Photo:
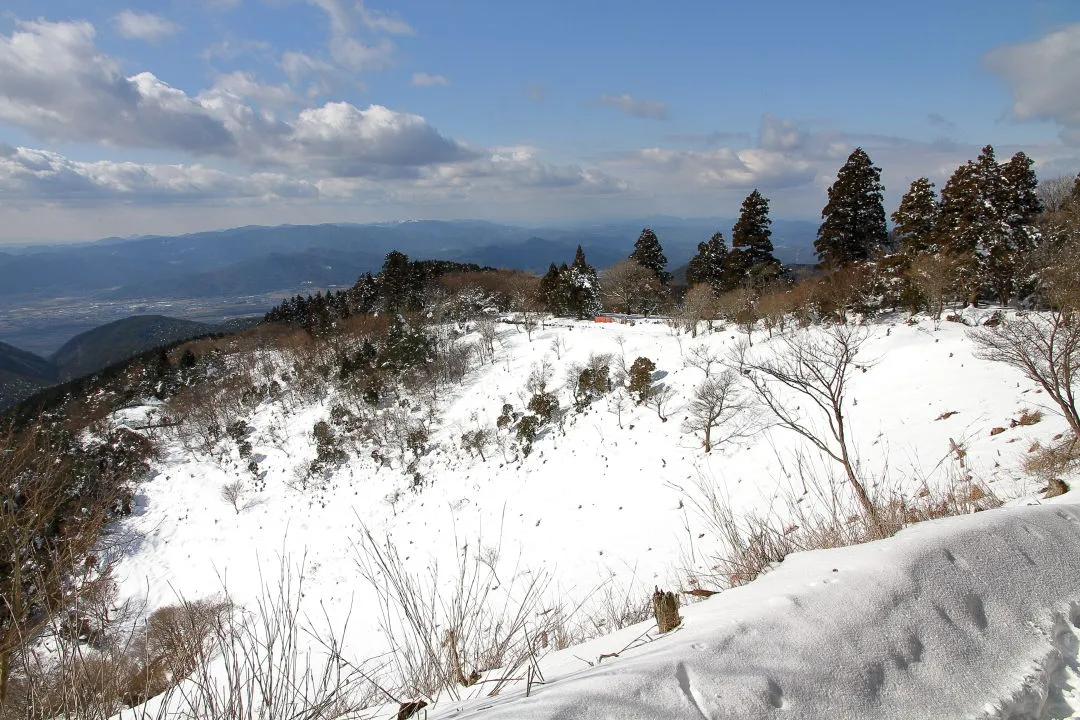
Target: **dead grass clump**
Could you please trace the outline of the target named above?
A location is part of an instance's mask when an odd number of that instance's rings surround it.
[[[1010,427],[1025,426],[1030,426],[1038,423],[1043,419],[1044,415],[1042,411],[1038,410],[1032,410],[1028,408],[1023,408],[1018,417],[1010,421]]]
[[[1075,438],[1060,439],[1047,447],[1035,442],[1021,465],[1025,472],[1046,484],[1044,491],[1050,497],[1062,494],[1069,488],[1061,479],[1080,469],[1080,445]]]
[[[842,547],[883,539],[914,523],[976,512],[999,506],[1001,502],[985,484],[956,475],[945,487],[935,488],[925,485],[914,500],[908,499],[896,489],[879,490],[873,501],[875,510],[872,516],[853,497],[843,501],[842,482],[803,476],[803,493],[789,494],[783,502],[784,507],[769,514],[737,516],[728,503],[720,498],[715,487],[703,482],[699,483],[700,497],[690,498],[690,503],[719,542],[719,550],[710,557],[711,571],[704,576],[692,573],[691,586],[736,587],[750,582],[795,552]]]

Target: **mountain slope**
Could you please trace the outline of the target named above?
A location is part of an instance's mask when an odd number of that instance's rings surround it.
[[[7,407],[58,380],[58,370],[50,361],[2,342],[0,342],[0,409]]]
[[[50,361],[58,368],[59,379],[67,380],[91,373],[147,350],[181,340],[218,331],[217,326],[156,315],[134,316],[106,324],[75,336],[50,357]]]
[[[504,592],[513,597],[523,582],[547,578],[542,608],[576,609],[583,622],[603,616],[605,602],[648,597],[654,588],[685,589],[692,578],[717,580],[717,557],[724,547],[722,534],[698,508],[707,487],[741,519],[755,514],[791,524],[793,508],[849,516],[853,498],[831,460],[817,456],[796,436],[774,426],[703,452],[700,435],[683,427],[690,403],[706,372],[687,361],[693,348],[704,345],[722,358],[743,336],[732,328],[693,338],[675,332],[662,321],[604,324],[550,320],[529,335],[518,324],[497,324],[493,356],[476,362],[460,386],[412,394],[373,410],[331,377],[322,393],[307,384],[243,414],[248,456],[233,439],[214,440],[210,449],[174,440],[140,492],[139,511],[123,523],[122,533],[140,539],[116,567],[121,593],[151,610],[174,602],[177,591],[191,599],[222,592],[222,577],[235,601],[249,605],[268,578],[276,578],[282,561],[305,563],[303,611],[337,628],[351,616],[343,641],[357,662],[376,656],[387,641],[379,626],[379,585],[365,583],[361,569],[370,538],[397,549],[404,569],[448,587],[462,558],[479,556],[495,570]],[[850,383],[848,417],[860,473],[874,493],[896,493],[914,506],[925,493],[991,491],[1005,498],[1034,490],[1019,466],[1035,442],[1048,442],[1066,427],[1060,417],[1012,427],[1009,420],[1040,406],[1038,390],[1012,370],[977,358],[961,323],[906,322],[898,317],[873,324]],[[671,389],[662,409],[601,397],[540,430],[526,455],[509,430],[495,427],[505,405],[521,413],[532,374],[568,409],[577,368],[602,352],[613,369],[645,356],[656,363],[655,383]],[[700,682],[693,663],[664,655],[659,680],[652,682],[638,665],[625,666],[644,699],[654,690],[684,714]],[[896,598],[896,628],[964,592],[967,585],[953,583],[913,604],[890,590],[913,576],[899,569],[875,597]],[[300,356],[261,353],[256,374],[288,386]],[[996,609],[997,598],[1013,603],[1011,575],[1007,587],[983,587],[984,613],[995,633],[1017,605]],[[769,605],[751,590],[752,607],[770,608],[799,626],[822,627],[822,618],[782,598]],[[800,702],[786,707],[797,717],[813,699],[784,675],[782,653],[775,654],[778,687]],[[843,635],[865,625],[835,625],[840,644],[877,659],[886,646]],[[379,445],[348,434],[353,412],[386,438]],[[928,617],[925,648],[952,643],[939,621]],[[973,603],[944,609],[954,624],[980,622]],[[421,451],[406,448],[403,429],[422,422],[427,435]],[[782,340],[759,330],[752,336],[757,353],[780,351]],[[462,443],[477,428],[493,433],[481,456]],[[751,643],[756,623],[743,636],[703,631],[715,643]],[[126,410],[118,419],[136,424],[169,409]],[[879,677],[874,667],[846,670],[839,683]],[[897,658],[916,668],[903,675],[924,681],[901,635]],[[879,700],[888,703],[895,672],[883,666]],[[791,566],[801,583],[822,583],[815,573],[795,561]],[[771,695],[758,682],[745,697],[756,708]],[[805,656],[832,637],[823,631],[800,647]],[[986,702],[1002,701],[1012,679],[986,692]],[[1056,569],[1055,557],[1037,558],[1034,575]],[[807,343],[824,329],[786,330]],[[823,607],[852,602],[825,590]],[[924,657],[935,675],[952,660]],[[850,587],[869,590],[870,575],[855,575]],[[977,646],[979,630],[963,626],[961,637]],[[222,500],[223,488],[236,484],[236,504]],[[980,556],[956,567],[987,568]],[[326,450],[333,437],[340,438],[340,457]],[[966,320],[977,324],[986,313],[969,310]],[[1039,601],[1031,612],[1062,611]],[[598,691],[606,703],[619,704],[618,695]],[[459,342],[483,339],[474,327]],[[724,653],[713,653],[708,663],[728,662]],[[602,653],[618,652],[622,646],[604,643]],[[602,716],[614,712],[612,704],[596,706]],[[963,540],[964,552],[982,542]],[[869,548],[869,557],[889,557]]]

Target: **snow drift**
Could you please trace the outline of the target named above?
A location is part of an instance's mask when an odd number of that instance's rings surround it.
[[[1080,607],[1080,504],[1048,504],[997,510],[914,526],[889,539],[860,546],[791,555],[778,569],[755,582],[684,609],[684,624],[672,633],[597,663],[599,655],[614,652],[642,634],[641,625],[549,658],[548,684],[531,691],[445,709],[437,717],[528,718],[1048,718],[1075,717],[1065,698],[1076,669]],[[576,672],[570,669],[582,659],[594,665]]]

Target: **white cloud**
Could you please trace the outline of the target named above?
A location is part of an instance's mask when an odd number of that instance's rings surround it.
[[[304,163],[324,173],[338,177],[411,174],[407,169],[428,165],[458,162],[476,157],[476,153],[457,142],[442,135],[420,116],[390,110],[382,106],[372,104],[365,111],[343,102],[332,102],[318,108],[306,109],[299,114],[289,141],[286,155],[292,163]]]
[[[415,176],[415,167],[473,159],[477,154],[455,141],[442,135],[422,117],[373,105],[364,110],[342,101],[304,110],[291,122],[275,115],[269,108],[286,108],[299,100],[289,85],[267,85],[249,73],[235,72],[219,76],[211,88],[193,97],[146,72],[124,78],[117,61],[97,51],[93,27],[87,23],[37,23],[22,23],[10,38],[0,35],[0,120],[15,124],[46,140],[87,141],[119,146],[160,148],[232,158],[254,167],[295,167],[326,176]],[[295,53],[284,58],[287,69],[296,76],[324,69],[317,60]]]
[[[413,34],[413,29],[407,23],[395,16],[366,8],[362,0],[351,2],[344,0],[307,0],[308,3],[322,10],[327,16],[330,27],[328,46],[330,57],[342,67],[354,72],[378,70],[392,65],[397,46],[386,37],[376,37],[368,41],[357,37],[361,30],[376,36]]]
[[[583,168],[577,164],[555,165],[539,159],[535,148],[524,146],[490,148],[485,155],[472,161],[450,165],[440,165],[429,170],[423,181],[426,186],[443,185],[453,187],[485,185],[484,181],[492,181],[488,185],[509,188],[549,189],[571,188],[592,193],[616,193],[626,191],[629,186],[624,181],[594,168]]]
[[[50,151],[0,145],[0,188],[10,200],[75,203],[111,201],[140,204],[167,204],[181,202],[211,202],[218,203],[286,198],[314,198],[319,194],[313,183],[272,173],[256,173],[246,176],[236,176],[199,165],[142,164],[127,162],[77,162]]]
[[[445,76],[437,74],[432,75],[425,72],[417,72],[412,75],[411,84],[414,86],[419,87],[442,86],[449,86],[449,81]]]
[[[147,72],[125,78],[117,61],[99,52],[94,43],[95,29],[87,22],[20,22],[10,37],[0,36],[0,120],[17,125],[44,139],[106,142],[121,145],[178,149],[199,153],[229,154],[236,142],[222,124],[191,98]]]
[[[616,96],[604,93],[599,96],[599,100],[602,105],[616,110],[628,116],[646,119],[665,119],[668,115],[668,107],[666,103],[661,101],[637,99],[628,94],[624,94]]]
[[[1049,120],[1062,126],[1062,138],[1072,144],[1080,144],[1080,22],[1047,34],[1035,41],[996,48],[985,55],[984,62],[989,69],[1003,79],[1010,88],[1012,95],[1011,115],[1018,120]]]
[[[331,39],[329,44],[331,57],[342,67],[354,72],[363,72],[383,69],[393,64],[393,57],[397,50],[396,45],[384,37],[372,44],[367,44],[351,36],[335,34]]]
[[[181,31],[181,26],[159,15],[126,9],[114,16],[113,21],[118,33],[122,36],[129,39],[138,39],[152,42]]]
[[[273,107],[290,105],[298,101],[298,97],[287,84],[270,85],[258,82],[251,73],[240,71],[236,71],[219,75],[210,91],[204,95],[219,93],[225,93],[241,99],[250,99],[260,104]]]
[[[736,150],[729,148],[702,151],[649,148],[621,154],[614,159],[616,165],[634,171],[665,175],[685,185],[726,189],[751,189],[757,187],[763,189],[788,188],[812,182],[817,170],[811,163],[791,157],[781,152],[757,148]]]
[[[285,74],[291,82],[296,83],[309,76],[319,76],[332,74],[335,70],[333,66],[322,60],[301,52],[291,51],[286,51],[282,56],[279,64]]]
[[[807,135],[799,126],[795,120],[779,118],[767,113],[762,116],[759,133],[758,146],[764,150],[790,151],[802,148],[806,144]]]
[[[379,32],[396,35],[411,35],[415,33],[414,29],[407,23],[394,15],[380,11],[367,9],[363,0],[358,0],[356,4],[356,10],[363,25],[369,30]]]

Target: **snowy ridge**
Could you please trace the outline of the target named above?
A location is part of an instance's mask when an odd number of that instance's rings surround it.
[[[1080,575],[1076,548],[1080,546],[1080,504],[1050,504],[997,510],[912,526],[890,539],[859,546],[790,555],[778,569],[749,584],[684,609],[682,628],[581,671],[565,674],[575,659],[555,656],[547,662],[549,684],[532,690],[445,709],[433,717],[524,718],[963,718],[1074,718],[1061,693],[1074,690],[1080,616]],[[593,661],[603,653],[616,652],[647,629],[639,625],[572,650],[574,655]]]

